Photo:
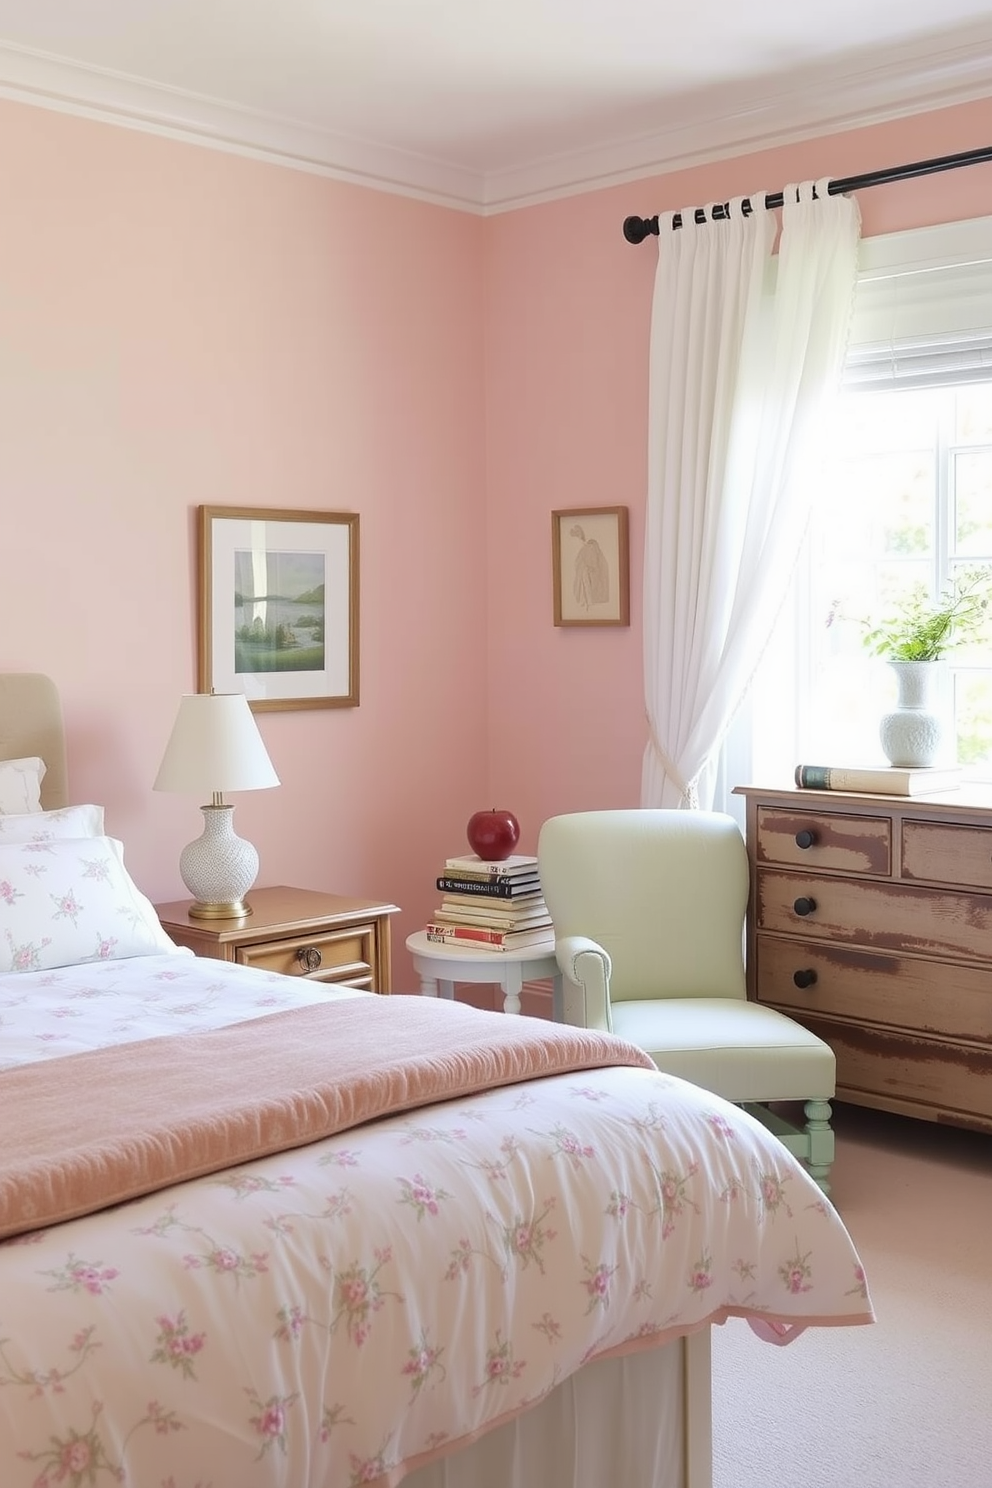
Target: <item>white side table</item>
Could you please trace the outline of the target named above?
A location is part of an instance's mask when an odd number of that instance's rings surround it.
[[[421,981],[421,994],[428,996],[454,998],[454,983],[493,984],[501,986],[504,996],[504,1013],[520,1013],[522,984],[528,981],[551,979],[553,984],[553,1014],[556,1021],[562,1018],[562,981],[554,951],[550,949],[526,948],[509,951],[488,951],[430,941],[424,930],[410,935],[405,942]]]

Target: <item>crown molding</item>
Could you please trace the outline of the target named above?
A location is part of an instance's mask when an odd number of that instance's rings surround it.
[[[667,104],[674,116],[669,126],[642,137],[540,160],[517,170],[490,173],[486,181],[486,212],[504,211],[589,190],[613,186],[883,122],[992,97],[992,30],[987,26],[945,48],[924,52],[920,46],[892,54],[886,63],[823,67],[793,74],[786,89],[780,76],[730,89],[709,90]],[[988,140],[975,141],[975,146],[992,144],[992,120]]]
[[[484,204],[484,179],[475,172],[398,149],[345,136],[232,104],[0,42],[0,97],[232,153],[458,209],[479,212]]]
[[[884,62],[870,60],[792,73],[785,89],[780,76],[702,92],[664,102],[670,120],[653,133],[538,159],[518,167],[482,173],[440,160],[305,125],[299,122],[0,42],[0,97],[253,158],[475,214],[491,215],[551,200],[923,112],[992,97],[992,25],[956,32],[953,42],[890,49]]]

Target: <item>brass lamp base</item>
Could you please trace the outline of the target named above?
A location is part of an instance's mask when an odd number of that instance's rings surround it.
[[[199,919],[244,918],[252,914],[252,908],[244,899],[232,902],[220,902],[216,903],[195,901],[189,908],[187,912],[190,918]]]

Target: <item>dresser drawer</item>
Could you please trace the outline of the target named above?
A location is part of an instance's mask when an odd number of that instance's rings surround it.
[[[890,876],[892,866],[891,823],[888,818],[763,807],[757,808],[756,861],[762,863],[883,876]]]
[[[351,986],[363,988],[375,985],[375,934],[372,924],[239,946],[235,958],[239,963],[286,975],[306,977],[317,981],[346,983]]]
[[[942,824],[925,821],[907,821],[903,823],[902,846],[902,876],[907,879],[924,879],[992,891],[992,828]]]
[[[992,896],[946,892],[897,884],[764,870],[757,873],[754,915],[756,928],[842,944],[859,944],[870,950],[890,950],[936,956],[964,957],[987,962],[992,948]]]
[[[758,934],[755,944],[757,1000],[781,1008],[805,1023],[808,1016],[829,1015],[904,1029],[925,1035],[975,1041],[989,1047],[989,1072],[992,1076],[992,975],[984,968],[827,945],[819,942]]]
[[[819,1018],[803,1019],[804,1024],[833,1047],[837,1061],[836,1098],[987,1131],[992,1130],[992,1082],[986,1050]]]

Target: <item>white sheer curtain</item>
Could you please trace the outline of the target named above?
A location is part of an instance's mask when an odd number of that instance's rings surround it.
[[[649,732],[642,773],[642,806],[710,806],[718,748],[755,670],[783,601],[807,523],[813,483],[804,479],[802,461],[814,451],[818,419],[839,384],[856,280],[860,214],[853,199],[828,195],[826,182],[785,188],[779,253],[772,257],[777,219],[760,205],[745,217],[741,197],[729,204],[729,218],[696,224],[693,209],[682,211],[682,228],[673,230],[671,213],[659,218],[659,257],[652,316],[649,391],[649,444],[643,604],[645,695]]]

